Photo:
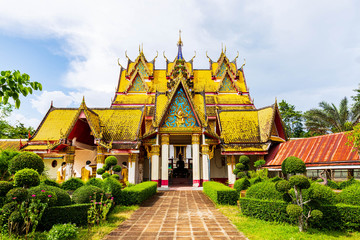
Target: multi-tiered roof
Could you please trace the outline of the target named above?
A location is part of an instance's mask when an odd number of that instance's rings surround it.
[[[178,135],[185,135],[195,133],[205,134],[207,144],[221,144],[223,154],[267,154],[271,142],[284,142],[286,138],[279,112],[276,104],[262,109],[256,109],[251,99],[246,83],[243,70],[244,64],[238,69],[235,58],[232,62],[226,57],[226,50],[222,50],[220,56],[216,62],[209,58],[210,68],[206,70],[193,68],[193,60],[195,56],[189,61],[185,60],[182,53],[183,43],[180,36],[178,43],[178,52],[174,60],[170,61],[164,56],[166,60],[166,69],[155,69],[156,56],[150,63],[145,57],[143,51],[139,49],[139,56],[132,62],[129,57],[126,69],[120,66],[120,76],[115,96],[110,107],[106,109],[88,108],[84,100],[78,109],[60,108],[51,107],[34,135],[25,147],[26,150],[56,151],[62,147],[69,145],[76,136],[76,140],[91,146],[101,145],[113,151],[120,150],[138,149],[141,144],[153,144],[156,134],[167,133]]]

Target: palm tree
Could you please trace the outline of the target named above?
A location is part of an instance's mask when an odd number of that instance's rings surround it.
[[[339,110],[333,103],[329,104],[329,103],[323,101],[319,103],[320,109],[312,109],[304,113],[305,123],[306,128],[315,135],[325,134],[330,132],[334,133],[352,130],[354,125],[358,120],[360,116],[360,112],[359,108],[355,108],[350,109],[348,105],[348,101],[346,97],[340,101]]]

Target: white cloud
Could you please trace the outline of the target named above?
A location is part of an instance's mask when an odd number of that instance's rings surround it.
[[[173,59],[176,53],[178,30],[182,29],[184,57],[191,58],[196,49],[195,68],[208,68],[208,62],[205,51],[215,60],[219,57],[221,42],[226,43],[228,56],[231,60],[239,49],[241,58],[246,57],[245,73],[251,92],[259,106],[272,104],[275,97],[284,98],[301,109],[309,109],[316,106],[322,100],[332,102],[335,94],[339,100],[346,94],[351,94],[351,90],[357,87],[360,77],[360,30],[357,25],[360,20],[359,5],[357,1],[266,1],[184,1],[145,1],[119,1],[115,0],[103,2],[93,1],[27,1],[7,1],[5,7],[0,8],[0,29],[4,32],[30,38],[55,38],[63,41],[63,51],[70,61],[68,72],[64,74],[63,87],[70,89],[66,92],[44,92],[32,102],[33,107],[44,115],[53,99],[55,106],[77,106],[85,95],[87,105],[97,107],[108,107],[118,80],[119,68],[116,63],[118,56],[125,67],[127,60],[123,54],[127,48],[129,57],[134,60],[138,54],[138,45],[143,43],[146,57],[151,60],[159,50],[156,68],[165,68],[165,62],[161,54],[164,50],[169,59]],[[305,96],[307,100],[300,100]]]

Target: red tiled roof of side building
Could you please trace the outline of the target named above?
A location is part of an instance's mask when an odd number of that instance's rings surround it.
[[[303,160],[308,167],[335,165],[360,165],[359,154],[357,150],[353,146],[346,144],[348,141],[346,132],[340,132],[342,133],[337,133],[313,137],[308,138],[294,139],[280,144],[271,150],[266,157],[266,163],[265,167],[280,167],[284,159],[290,156],[296,156]]]

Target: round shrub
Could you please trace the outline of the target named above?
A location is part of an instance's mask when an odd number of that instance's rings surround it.
[[[292,156],[288,157],[283,161],[283,162],[281,166],[282,168],[282,172],[285,174],[290,174],[303,173],[306,171],[306,167],[304,162],[299,158]]]
[[[122,169],[121,166],[117,165],[115,166],[111,169],[115,172],[121,172]]]
[[[20,202],[25,201],[27,198],[28,194],[28,190],[20,187],[18,187],[10,190],[6,195],[6,200],[9,202],[13,201]]]
[[[288,192],[288,189],[289,191],[291,187],[289,181],[284,180],[280,180],[280,181],[275,182],[275,186],[276,190],[282,193],[284,193]]]
[[[105,173],[105,169],[104,168],[100,168],[96,170],[98,171],[96,173],[99,175],[103,175],[101,174]]]
[[[301,189],[306,189],[310,187],[310,182],[306,176],[300,175],[291,176],[289,180],[290,186],[295,186]]]
[[[68,223],[66,224],[57,224],[52,227],[47,236],[47,240],[70,240],[77,239],[78,232],[75,224]]]
[[[36,170],[40,175],[44,170],[44,163],[41,157],[34,153],[30,152],[24,152],[20,154],[19,154],[12,159],[9,164],[9,173],[14,174],[18,171],[27,168]]]
[[[271,178],[270,181],[275,182],[283,180],[283,179],[278,176]]]
[[[14,185],[20,187],[24,187],[28,188],[34,186],[36,186],[40,184],[40,177],[38,172],[33,169],[28,168],[24,168],[16,172],[15,176],[14,177]]]
[[[323,218],[323,213],[319,210],[315,210],[317,209],[311,211],[311,217],[313,221],[317,221]]]
[[[118,174],[114,174],[109,177],[116,179],[117,180],[121,179],[120,178],[120,176]]]
[[[61,187],[60,184],[53,180],[47,179],[43,179],[45,180],[41,180],[41,183],[51,186],[57,187],[59,188]]]
[[[9,166],[9,162],[10,164],[12,157],[13,159],[16,155],[20,154],[20,152],[12,150],[13,149],[5,149],[0,152],[0,174],[2,177],[2,179],[7,179],[9,176],[10,175],[8,170]]]
[[[356,183],[358,183],[360,182],[354,179],[355,178],[350,178],[349,180],[341,182],[339,185],[340,189],[345,189],[347,187]]]
[[[12,189],[13,189],[14,185],[13,187],[13,183],[6,181],[0,181],[0,197],[5,197],[8,192]]]
[[[59,198],[56,192],[56,190],[54,191],[51,190],[57,189],[56,187],[52,187],[44,184],[42,184],[39,186],[33,187],[29,189],[28,194],[29,198],[33,198],[40,199],[41,202],[44,203],[48,202],[48,206],[50,207],[55,206],[62,206],[57,203],[63,201],[60,199],[59,201]],[[63,197],[60,193],[60,198]],[[72,201],[69,198],[70,202]],[[58,189],[60,190],[62,189],[57,188]]]
[[[64,190],[60,188],[43,184],[33,188],[38,189],[43,189],[47,191],[50,191],[55,193],[57,197],[57,202],[56,200],[55,206],[61,206],[70,205],[71,203],[71,199],[69,194]]]
[[[264,181],[259,177],[254,177],[256,178],[251,178],[249,181],[251,185],[251,186],[261,182]]]
[[[290,217],[295,218],[299,217],[302,213],[303,211],[301,207],[295,204],[290,204],[286,207],[286,211]]]
[[[110,174],[106,172],[102,174],[102,179],[106,179],[106,178],[110,177]]]
[[[115,156],[110,156],[105,159],[105,164],[111,167],[112,166],[117,165],[118,160],[117,159]]]
[[[236,180],[234,184],[234,188],[238,193],[239,194],[242,190],[246,190],[249,186],[250,188],[250,183],[248,179],[246,178],[242,178],[237,180]]]
[[[261,199],[276,200],[283,200],[282,194],[276,190],[275,185],[275,183],[268,181],[264,182],[261,182],[251,186],[252,187],[249,187],[246,193],[246,197],[249,198]]]
[[[80,179],[76,178],[70,178],[70,179],[65,181],[65,182],[62,183],[61,188],[65,190],[72,191],[73,191],[83,186],[84,186],[84,182]]]
[[[245,165],[249,164],[250,160],[250,158],[248,156],[244,155],[243,155],[239,157],[239,163],[241,163]]]
[[[236,165],[236,169],[240,169],[238,170],[243,171],[245,170],[245,165],[242,163],[237,163]]]
[[[257,168],[259,168],[260,167],[266,163],[265,160],[258,160],[254,163],[254,167]]]
[[[237,175],[238,178],[243,178],[247,177],[247,174],[244,172],[238,172]]]
[[[106,178],[104,181],[104,188],[105,193],[110,193],[114,198],[114,202],[115,204],[119,204],[121,200],[121,192],[122,184],[117,180],[113,178]]]
[[[233,174],[237,175],[240,171],[240,170],[236,168],[233,170]]]
[[[103,167],[104,170],[106,171],[110,170],[110,168],[111,166],[107,164],[104,164]]]
[[[100,201],[101,197],[101,194],[104,194],[104,191],[102,189],[95,186],[89,185],[85,185],[75,190],[72,196],[72,200],[76,203],[78,204],[85,203],[90,203],[90,201],[94,199],[95,193],[96,195],[96,201]]]
[[[92,178],[88,181],[87,181],[85,185],[91,185],[101,188],[103,187],[103,180],[102,180],[99,178]]]
[[[344,189],[339,195],[339,198],[342,203],[353,205],[360,205],[360,184],[352,184]]]
[[[10,202],[6,204],[1,208],[3,209],[1,209],[3,214],[8,214],[8,215],[10,214],[16,210],[18,205],[17,202],[13,201],[11,202]]]

